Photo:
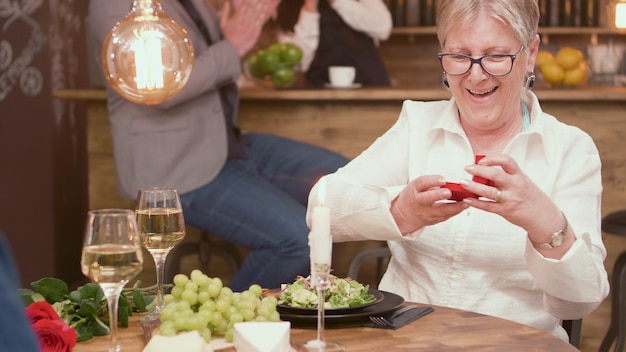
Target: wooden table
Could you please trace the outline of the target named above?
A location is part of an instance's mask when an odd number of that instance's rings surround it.
[[[460,351],[504,351],[513,352],[546,351],[553,352],[578,350],[571,345],[544,331],[510,321],[471,312],[435,306],[433,312],[397,330],[378,329],[362,327],[334,328],[325,330],[327,340],[340,342],[346,346],[348,351]],[[138,320],[138,316],[132,316],[129,322],[129,328],[119,328],[119,337],[123,352],[141,352],[144,347],[143,333]],[[85,352],[106,351],[108,347],[108,335],[78,343],[72,352]],[[316,337],[316,329],[292,328],[291,333],[292,345],[300,345]],[[233,347],[219,351],[235,351]]]

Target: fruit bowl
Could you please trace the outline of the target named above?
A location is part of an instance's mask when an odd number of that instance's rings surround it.
[[[257,72],[253,74],[254,70],[250,68],[255,66],[247,61],[244,64],[244,73],[248,79],[256,85],[268,88],[286,88],[291,87],[296,80],[301,71],[300,64],[294,66],[284,65],[277,67],[275,71],[271,73]]]
[[[590,71],[589,66],[582,52],[576,48],[568,47],[562,47],[555,55],[546,50],[541,50],[538,54],[536,60],[536,66],[538,69],[538,76],[543,82],[547,83],[550,87],[557,88],[564,88],[582,86],[586,84],[590,76]]]
[[[294,44],[288,43],[284,44],[280,43],[276,43],[271,46],[257,51],[244,60],[243,69],[246,77],[256,84],[268,88],[286,88],[291,86],[296,80],[301,71],[300,61],[302,57],[302,52],[300,48]]]

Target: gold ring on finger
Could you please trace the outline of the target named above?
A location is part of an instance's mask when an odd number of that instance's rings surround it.
[[[493,200],[498,203],[501,202],[502,194],[501,190],[498,189],[497,188],[493,197]]]

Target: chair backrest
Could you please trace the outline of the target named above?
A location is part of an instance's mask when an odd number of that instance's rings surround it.
[[[563,320],[561,324],[568,334],[569,338],[569,343],[580,350],[581,337],[582,329],[582,319],[578,319],[576,320]]]
[[[391,253],[386,243],[382,246],[373,248],[369,248],[364,250],[360,252],[354,257],[350,263],[348,270],[348,277],[353,279],[358,280],[359,273],[360,269],[364,262],[370,259],[378,259],[378,264],[376,276],[376,285],[382,277],[382,274],[386,268],[382,268],[382,260],[387,260],[391,257]]]
[[[355,256],[350,263],[348,271],[348,277],[358,280],[359,271],[362,265],[366,260],[373,259],[388,259],[391,257],[391,253],[387,245],[379,247],[371,248],[362,251]],[[569,343],[580,350],[582,326],[582,319],[576,320],[563,320],[561,324],[568,334],[569,338]],[[377,280],[380,282],[381,268],[378,268]]]

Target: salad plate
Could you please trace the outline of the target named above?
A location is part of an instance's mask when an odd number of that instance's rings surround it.
[[[368,293],[374,296],[375,300],[371,302],[356,306],[347,307],[327,308],[325,310],[325,314],[331,315],[340,314],[348,314],[351,312],[358,311],[370,306],[378,304],[382,302],[385,296],[382,292],[374,289],[369,289]],[[305,308],[299,307],[295,307],[284,304],[278,304],[277,307],[278,312],[282,314],[284,311],[284,313],[300,315],[317,315],[317,307],[309,307]]]
[[[329,283],[326,289],[324,310],[326,314],[342,314],[348,312],[362,309],[366,307],[380,303],[384,298],[382,294],[375,290],[369,290],[368,286],[349,278],[340,278],[331,274],[329,277]],[[298,276],[293,283],[281,285],[281,290],[278,295],[277,309],[280,314],[282,312],[294,314],[306,314],[317,315],[318,296],[316,290],[313,285],[311,276],[306,277]]]
[[[401,296],[385,291],[376,291],[384,297],[378,304],[369,305],[360,309],[348,311],[336,314],[329,314],[325,315],[325,325],[330,328],[336,325],[340,325],[344,327],[350,323],[360,323],[364,321],[369,321],[369,316],[380,315],[398,308],[406,302]],[[290,321],[295,326],[315,326],[317,322],[317,315],[308,313],[302,314],[284,311],[277,306],[281,319],[285,321]]]

